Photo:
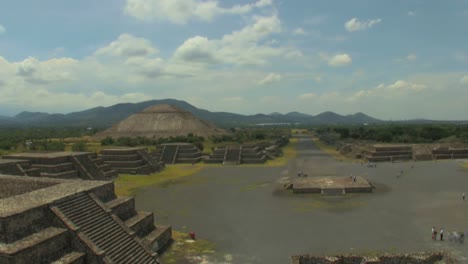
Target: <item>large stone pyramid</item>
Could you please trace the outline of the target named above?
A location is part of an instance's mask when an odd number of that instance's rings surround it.
[[[172,105],[162,104],[148,107],[141,112],[134,114],[101,133],[96,134],[95,138],[104,138],[108,136],[113,138],[126,137],[138,137],[157,138],[173,136],[185,136],[189,133],[193,133],[194,135],[206,137],[214,135],[224,134],[225,131],[208,122],[199,119],[189,112],[183,110]]]

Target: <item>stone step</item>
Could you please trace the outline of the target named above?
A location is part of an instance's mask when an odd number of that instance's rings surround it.
[[[136,154],[139,150],[143,150],[146,148],[123,148],[121,149],[117,148],[115,149],[102,149],[100,152],[101,155],[99,156],[108,155],[116,155],[114,156],[131,155]]]
[[[77,178],[79,177],[79,175],[78,171],[74,170],[70,170],[72,171],[67,171],[55,173],[41,173],[41,177],[58,178],[62,178],[66,179]]]
[[[103,172],[106,178],[110,179],[118,177],[118,173],[117,171],[112,169],[113,170],[105,171]]]
[[[105,204],[107,208],[109,208],[112,212],[114,214],[119,217],[123,222],[135,214],[135,201],[133,197],[119,197]]]
[[[91,199],[91,201],[85,197],[79,196],[72,200],[61,202],[56,203],[57,206],[60,206],[60,210],[65,213],[69,213],[71,211],[75,211],[75,212],[82,208],[84,209],[88,207],[90,204],[91,206],[93,202]]]
[[[145,161],[140,159],[139,160],[125,161],[105,161],[105,164],[108,164],[114,169],[122,168],[137,167],[141,166],[145,164]]]
[[[112,168],[111,164],[105,163],[101,164],[97,164],[97,166],[100,170],[105,171],[113,170],[112,169]]]
[[[61,203],[57,203],[59,210],[62,204],[64,204],[72,207],[67,209],[65,215],[73,223],[98,247],[106,252],[106,256],[114,263],[118,264],[123,263],[133,263],[131,262],[124,262],[121,260],[128,258],[132,255],[141,254],[147,255],[150,260],[153,257],[121,226],[115,220],[89,196],[85,194],[85,195],[76,196],[71,199],[71,201],[65,201]],[[79,204],[86,204],[87,208],[80,207]],[[92,212],[86,217],[86,211]],[[77,205],[74,211],[72,204],[73,205]]]
[[[13,263],[29,263],[33,259],[38,263],[49,262],[60,257],[63,251],[68,250],[69,246],[69,237],[68,230],[66,229],[54,227],[49,227],[12,243],[2,245],[2,253],[6,255],[14,255],[13,259],[14,259]]]
[[[76,252],[74,251],[62,256],[61,258],[54,261],[50,264],[84,264],[85,262],[85,253],[81,252]]]
[[[142,237],[152,230],[154,229],[154,216],[152,212],[138,211],[136,215],[132,217],[125,221],[125,224],[132,230],[138,235],[136,236]]]
[[[135,152],[134,154],[126,155],[119,155],[121,154],[115,155],[100,155],[100,157],[104,162],[111,161],[128,161],[139,160],[140,158],[140,156]]]
[[[142,243],[146,245],[146,246],[154,251],[159,251],[165,247],[171,242],[172,236],[172,231],[171,227],[167,226],[157,225],[153,230],[141,239]]]

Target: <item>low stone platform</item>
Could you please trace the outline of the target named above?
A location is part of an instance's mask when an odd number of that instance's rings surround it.
[[[307,255],[291,256],[291,264],[426,264],[449,263],[458,263],[445,253],[441,252],[420,252],[422,253],[406,254],[387,254],[367,256],[365,255],[352,255],[330,256],[321,256]]]
[[[373,191],[373,186],[365,179],[363,177],[357,176],[355,181],[350,177],[297,177],[292,180],[290,186],[288,187],[292,189],[294,193],[319,193],[325,195],[340,195],[348,193],[369,193]]]

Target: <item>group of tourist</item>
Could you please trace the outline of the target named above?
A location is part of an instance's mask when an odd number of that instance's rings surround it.
[[[437,231],[435,227],[432,227],[432,240],[437,240]],[[444,231],[442,227],[440,230],[440,241],[444,241],[443,240]]]

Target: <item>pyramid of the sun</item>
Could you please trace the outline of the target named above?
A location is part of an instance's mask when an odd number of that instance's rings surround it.
[[[104,138],[109,136],[113,138],[126,137],[138,137],[157,138],[173,136],[185,136],[191,132],[193,135],[206,137],[214,135],[224,134],[225,131],[208,122],[199,119],[189,112],[183,110],[171,105],[162,104],[160,105],[151,106],[138,113],[134,114],[101,133],[96,134],[95,138]]]

